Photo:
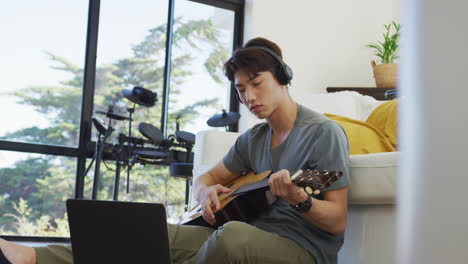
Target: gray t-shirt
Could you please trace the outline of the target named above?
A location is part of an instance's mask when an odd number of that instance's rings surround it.
[[[229,171],[237,173],[250,172],[260,173],[267,170],[278,171],[282,169],[293,171],[300,169],[335,170],[343,170],[343,176],[326,190],[338,189],[349,185],[349,147],[346,135],[342,127],[333,121],[321,114],[298,105],[298,113],[293,128],[287,138],[275,148],[271,149],[271,129],[267,123],[258,124],[241,135],[233,146],[223,159],[224,164]],[[293,240],[305,248],[309,253],[315,257],[318,263],[337,263],[337,254],[344,241],[344,234],[334,235],[323,230],[310,223],[304,215],[291,208],[288,202],[280,198],[258,216],[249,223],[263,230],[275,233]]]

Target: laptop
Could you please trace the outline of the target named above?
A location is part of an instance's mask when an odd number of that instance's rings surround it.
[[[74,264],[137,263],[152,263],[171,264],[171,258],[165,208],[163,204],[88,200],[69,199],[66,203],[68,216]]]

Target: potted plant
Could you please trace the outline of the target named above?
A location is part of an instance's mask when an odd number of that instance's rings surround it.
[[[384,40],[377,43],[368,44],[366,46],[375,50],[375,55],[380,58],[380,64],[378,64],[374,61],[370,62],[373,68],[374,75],[376,82],[376,86],[379,88],[396,88],[398,80],[397,75],[397,64],[394,64],[394,60],[398,58],[398,44],[400,32],[400,25],[393,21],[392,23],[384,26],[387,32],[383,33]],[[391,35],[392,28],[392,24],[395,32]]]

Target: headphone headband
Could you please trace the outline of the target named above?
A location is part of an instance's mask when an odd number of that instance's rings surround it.
[[[293,73],[291,68],[287,65],[277,53],[270,49],[266,47],[260,46],[250,46],[243,49],[258,49],[263,51],[269,54],[270,55],[280,63],[280,68],[278,72],[277,71],[276,76],[280,84],[285,85],[289,84],[293,77]]]

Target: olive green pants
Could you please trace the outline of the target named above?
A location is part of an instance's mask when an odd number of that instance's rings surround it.
[[[266,263],[270,264],[281,263],[309,263],[316,264],[315,259],[303,248],[293,241],[275,234],[264,231],[245,223],[232,221],[217,229],[194,226],[168,225],[172,257],[172,263],[177,264],[202,263],[212,263],[216,264],[223,263]],[[70,246],[54,246],[35,248],[38,264],[61,264],[72,263],[72,251]]]

